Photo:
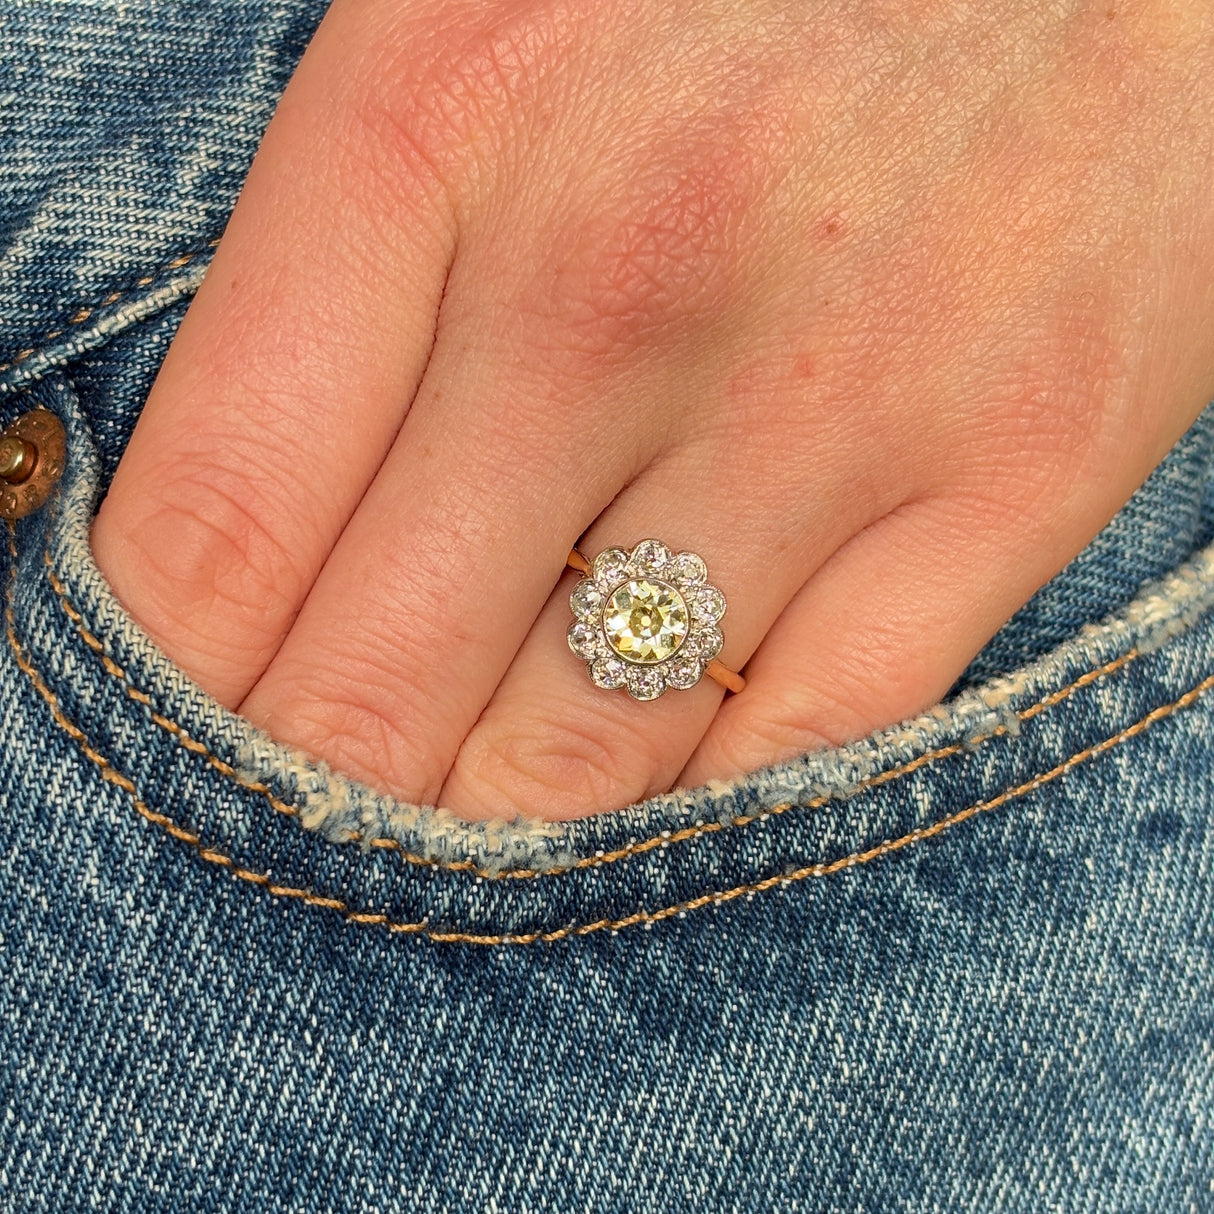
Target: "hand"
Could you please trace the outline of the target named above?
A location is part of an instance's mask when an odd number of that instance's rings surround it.
[[[276,736],[400,797],[479,817],[507,812],[562,818],[622,806],[672,787],[723,778],[902,719],[937,700],[1005,619],[1095,535],[1214,394],[1214,17],[1206,5],[1043,3],[798,5],[769,1],[337,0],[282,99],[208,276],[174,342],[93,530],[96,558],[133,615],[206,690]],[[588,554],[650,536],[702,554],[729,601],[722,660],[750,679],[736,698],[710,680],[645,704],[593,686],[566,644],[573,544]]]

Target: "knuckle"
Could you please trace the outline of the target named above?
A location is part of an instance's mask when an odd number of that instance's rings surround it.
[[[128,564],[137,567],[155,617],[154,630],[174,636],[180,646],[193,638],[197,646],[239,646],[242,638],[251,652],[277,643],[305,588],[305,577],[275,521],[283,513],[264,504],[250,478],[203,456],[185,460],[159,488],[150,493],[140,515],[127,532]]]
[[[599,357],[633,353],[637,348],[676,329],[681,321],[699,318],[723,304],[738,259],[735,235],[744,200],[730,172],[689,159],[669,164],[628,185],[619,198],[586,218],[573,221],[552,241],[553,252],[521,300],[520,315],[539,321],[536,341],[576,355]]]
[[[701,325],[723,314],[743,293],[740,288],[750,268],[750,249],[756,244],[746,238],[746,226],[763,211],[776,159],[766,154],[768,138],[754,133],[761,119],[721,112],[691,123],[684,119],[664,119],[665,127],[626,137],[624,147],[606,149],[603,157],[636,165],[591,203],[578,193],[545,225],[545,247],[537,259],[537,271],[522,284],[511,310],[521,319],[527,346],[585,361],[632,355],[640,348],[655,342],[666,344],[689,325]],[[627,139],[639,138],[641,147],[627,147]]]
[[[262,726],[370,786],[415,803],[434,804],[461,737],[481,706],[474,684],[451,676],[443,660],[456,647],[474,644],[478,638],[462,638],[414,607],[408,616],[385,615],[382,603],[342,620],[328,620],[323,642],[286,647],[275,663],[277,679]]]
[[[369,86],[359,94],[347,112],[347,121],[338,147],[353,179],[364,180],[368,175],[394,203],[402,199],[427,202],[455,176],[465,157],[469,133],[457,134],[438,116],[398,97],[387,96],[379,89]]]
[[[405,161],[423,165],[443,176],[493,147],[512,119],[534,99],[543,80],[577,33],[577,23],[569,20],[562,6],[534,2],[511,5],[494,14],[481,8],[470,15],[458,9],[436,22],[431,14],[422,29],[416,16],[407,10],[376,32],[376,44],[359,70],[359,99],[355,107],[360,123],[399,147]]]
[[[747,772],[809,752],[828,748],[836,743],[828,735],[827,728],[817,729],[806,719],[805,704],[798,705],[785,696],[777,696],[764,702],[759,708],[727,717],[721,713],[702,749],[711,757],[713,767],[730,773]]]
[[[407,741],[400,701],[395,696],[382,703],[372,689],[347,690],[331,684],[316,685],[314,676],[311,688],[297,689],[290,699],[290,721],[266,721],[265,728],[352,778],[373,787],[421,804],[432,803],[437,787],[421,769]]]
[[[653,787],[654,757],[639,746],[632,730],[599,718],[590,718],[580,728],[567,721],[549,717],[527,722],[514,721],[499,729],[483,727],[472,732],[456,760],[464,783],[524,812],[553,803],[554,797],[573,811],[625,806],[657,791]]]
[[[1072,314],[1059,320],[1051,341],[1048,337],[1037,355],[1006,365],[984,400],[983,413],[974,426],[971,441],[961,444],[958,479],[987,494],[996,489],[1011,517],[1034,517],[1051,503],[1065,502],[1077,486],[1098,484],[1109,466],[1115,463],[1128,428],[1132,395],[1126,344],[1114,338],[1112,328]]]

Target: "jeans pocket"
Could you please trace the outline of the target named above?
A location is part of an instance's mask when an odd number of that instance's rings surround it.
[[[178,848],[180,864],[204,866],[217,881],[236,880],[309,913],[337,916],[365,927],[473,944],[536,943],[644,925],[840,874],[959,832],[978,815],[1008,813],[1054,786],[1082,798],[1125,744],[1196,704],[1214,683],[1208,612],[1214,601],[1214,549],[1205,549],[1120,608],[1008,672],[977,680],[921,717],[836,749],[809,753],[729,782],[673,791],[620,811],[562,823],[523,820],[469,823],[440,808],[399,803],[286,749],[210,699],[156,649],[121,608],[91,559],[87,535],[98,494],[98,460],[75,392],[67,376],[53,372],[10,409],[39,404],[61,415],[69,432],[69,464],[57,503],[13,530],[8,578],[8,657],[18,674],[8,715],[15,763],[21,763],[23,733],[42,736],[63,779],[93,789],[92,810],[140,828]]]

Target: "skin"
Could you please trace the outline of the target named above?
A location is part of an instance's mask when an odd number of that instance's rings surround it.
[[[1093,538],[1214,395],[1214,10],[1199,4],[931,0],[820,5],[764,0],[336,0],[282,99],[208,276],[166,360],[92,532],[97,561],[136,620],[203,688],[277,737],[380,789],[465,816],[574,817],[737,774],[898,721],[936,702],[1004,621]],[[595,688],[566,646],[571,546],[590,555],[652,535],[703,555],[729,602],[722,659],[750,680],[736,698],[710,680],[646,704]]]

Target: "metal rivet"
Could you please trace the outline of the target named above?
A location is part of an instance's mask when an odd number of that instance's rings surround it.
[[[37,408],[20,416],[0,434],[0,518],[13,519],[23,518],[36,510],[46,501],[65,468],[66,436],[61,422],[52,412]]]
[[[37,459],[37,449],[31,444],[16,437],[8,437],[0,441],[0,478],[11,485],[23,483],[32,475]]]

